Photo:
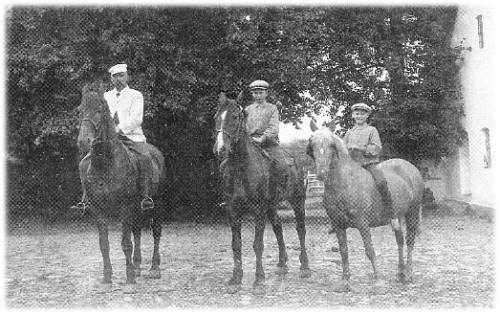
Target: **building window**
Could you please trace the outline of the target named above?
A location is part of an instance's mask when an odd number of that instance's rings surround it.
[[[490,133],[489,128],[485,128],[481,129],[482,133],[483,133],[484,141],[484,154],[483,156],[484,168],[490,168],[491,166],[491,154],[490,137]]]
[[[476,18],[478,22],[478,28],[479,44],[479,48],[484,48],[484,39],[483,28],[483,24],[482,15],[478,15]]]

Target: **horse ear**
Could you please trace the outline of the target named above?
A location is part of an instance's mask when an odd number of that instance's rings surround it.
[[[308,144],[306,150],[306,154],[310,156],[310,157],[314,159],[314,156],[312,146],[311,139],[309,139]]]
[[[336,125],[334,121],[330,121],[330,122],[325,124],[330,130],[331,132],[335,132],[336,126]]]
[[[244,92],[242,91],[240,91],[236,99],[237,103],[241,104],[243,101],[244,96]]]
[[[311,119],[310,124],[311,131],[314,132],[318,130],[318,128],[314,120],[315,119]]]

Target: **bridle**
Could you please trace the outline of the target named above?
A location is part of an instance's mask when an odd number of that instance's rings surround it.
[[[240,110],[238,113],[238,121],[236,130],[234,133],[230,133],[223,129],[225,121],[225,118],[221,123],[221,124],[220,128],[216,129],[216,134],[222,133],[222,134],[227,136],[230,138],[236,138],[238,141],[241,137],[241,132],[243,128],[244,124],[244,119],[241,118],[242,110],[240,106]]]
[[[88,118],[83,118],[81,122],[82,126],[84,122],[85,122],[89,123],[95,132],[99,131],[98,130],[98,128],[96,124],[92,119]]]

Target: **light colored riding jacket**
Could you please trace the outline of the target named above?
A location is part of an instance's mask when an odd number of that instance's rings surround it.
[[[344,139],[346,145],[352,158],[363,166],[374,163],[379,162],[379,157],[381,153],[381,142],[378,131],[375,127],[368,125],[362,126],[355,126],[346,132]]]
[[[107,102],[112,117],[117,114],[119,122],[118,126],[128,138],[134,142],[147,142],[142,129],[144,102],[142,93],[127,86],[123,90],[119,92],[115,89],[104,93],[104,97]]]
[[[247,115],[246,129],[247,133],[251,136],[264,136],[264,142],[270,142],[275,144],[279,144],[279,115],[277,107],[273,104],[267,103],[260,104],[254,103],[245,108]]]

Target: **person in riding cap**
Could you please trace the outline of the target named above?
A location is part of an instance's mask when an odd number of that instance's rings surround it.
[[[391,225],[397,230],[399,226],[396,213],[394,209],[391,195],[387,185],[386,179],[381,170],[376,167],[380,161],[380,157],[382,146],[378,131],[375,127],[368,124],[367,120],[372,110],[366,103],[357,103],[351,106],[352,116],[355,122],[354,127],[348,130],[344,137],[344,141],[353,160],[359,163],[372,174],[376,185],[381,195],[383,204],[391,214]]]
[[[142,129],[144,102],[142,93],[128,86],[129,77],[126,64],[116,64],[109,69],[110,77],[114,89],[104,93],[104,97],[108,105],[112,117],[115,123],[115,129],[118,134],[120,140],[130,149],[135,152],[139,162],[139,181],[140,193],[142,198],[141,205],[142,209],[152,209],[154,205],[149,193],[151,174],[151,162],[146,144],[146,139]],[[80,207],[85,204],[86,198],[85,190],[83,191],[82,202],[75,207]],[[88,158],[90,153],[84,158]]]
[[[246,107],[245,110],[247,115],[246,128],[247,133],[255,143],[259,145],[270,155],[272,162],[272,172],[274,179],[271,185],[271,196],[276,198],[277,189],[278,185],[286,184],[287,173],[286,160],[282,150],[279,146],[279,113],[276,105],[267,102],[269,84],[263,80],[256,80],[249,85],[253,100],[253,103]]]

